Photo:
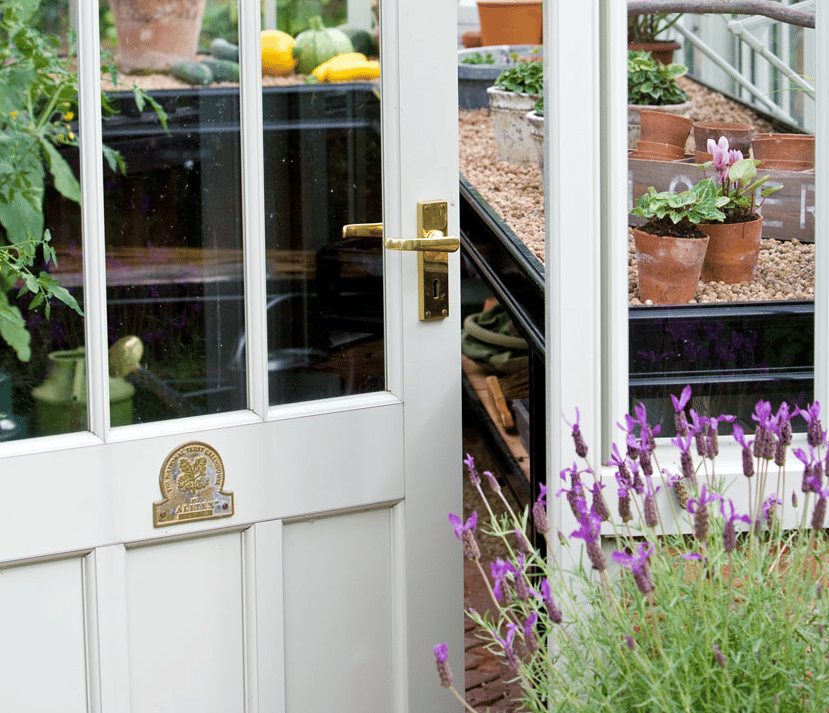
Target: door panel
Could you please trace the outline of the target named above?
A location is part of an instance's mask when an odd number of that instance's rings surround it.
[[[245,710],[242,533],[235,533],[128,550],[126,558],[126,597],[127,601],[131,704],[133,713],[193,710],[220,713],[241,712]]]
[[[391,509],[370,511],[287,524],[284,529],[284,564],[285,648],[290,652],[285,667],[287,710],[310,713],[323,710],[360,710],[366,713],[384,713],[393,707],[392,574]]]
[[[7,653],[0,660],[0,693],[4,709],[11,711],[66,711],[70,713],[79,713],[87,711],[83,565],[82,558],[67,559],[0,570],[0,620],[3,632],[0,650]],[[48,685],[44,678],[44,672],[48,672]]]

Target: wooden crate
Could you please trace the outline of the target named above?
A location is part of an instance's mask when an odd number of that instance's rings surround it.
[[[761,211],[764,219],[763,237],[784,240],[796,239],[802,242],[814,242],[815,224],[814,218],[815,188],[815,170],[796,172],[758,169],[758,176],[768,175],[769,179],[765,185],[782,187],[766,199]],[[680,191],[688,189],[706,175],[690,158],[684,161],[670,162],[651,161],[642,159],[628,159],[628,206],[630,211],[640,196],[647,192],[648,186],[654,186],[658,191],[673,190]],[[640,225],[645,220],[631,215],[629,221],[631,225]],[[713,176],[713,169],[708,169],[707,176]]]

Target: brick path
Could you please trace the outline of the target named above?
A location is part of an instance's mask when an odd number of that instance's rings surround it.
[[[466,701],[480,713],[517,713],[518,707],[516,703],[520,695],[520,685],[509,682],[515,674],[501,664],[502,659],[486,650],[481,640],[477,638],[474,627],[467,617],[465,625],[466,685]],[[465,608],[473,608],[482,613],[494,607],[475,563],[464,561]],[[487,451],[486,444],[472,428],[464,428],[464,453],[471,453],[475,458],[479,473],[489,470],[497,475],[498,469]],[[489,573],[489,562],[498,556],[507,556],[496,539],[479,534],[484,571]],[[470,486],[464,467],[464,519],[476,509],[480,517],[482,508],[477,492]],[[501,503],[496,498],[490,501],[496,515],[503,511]],[[517,503],[513,501],[512,506],[517,509]]]
[[[477,637],[475,627],[467,617],[465,624],[466,688],[466,701],[480,713],[515,713],[517,706],[515,702],[520,694],[520,685],[508,682],[514,674],[502,665],[502,660],[486,650],[482,641]],[[482,612],[492,607],[489,595],[481,581],[480,574],[473,563],[465,562],[464,576],[465,590],[465,605]]]

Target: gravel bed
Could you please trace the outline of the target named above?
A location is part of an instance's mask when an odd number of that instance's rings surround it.
[[[497,146],[488,109],[459,112],[460,149],[460,171],[538,259],[544,263],[544,197],[542,177],[535,165],[518,166],[497,160]],[[764,239],[762,243],[754,282],[734,285],[700,282],[693,303],[774,301],[776,300],[814,299],[814,244]],[[752,123],[758,132],[771,132],[774,127],[748,109],[686,78],[681,78],[679,82],[689,95],[692,106],[690,117],[696,121],[724,121]],[[642,304],[637,297],[638,288],[632,232],[629,228],[629,303],[635,305]]]

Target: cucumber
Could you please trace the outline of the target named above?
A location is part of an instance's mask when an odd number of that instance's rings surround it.
[[[200,63],[210,69],[212,73],[214,81],[218,81],[239,82],[240,74],[239,63],[215,58],[204,58]]]
[[[216,38],[211,43],[209,47],[209,52],[214,58],[235,62],[239,62],[239,50],[238,46],[222,38]]]
[[[171,75],[191,85],[209,85],[213,80],[213,76],[212,72],[208,67],[201,63],[189,60],[185,60],[174,65],[170,70]]]

